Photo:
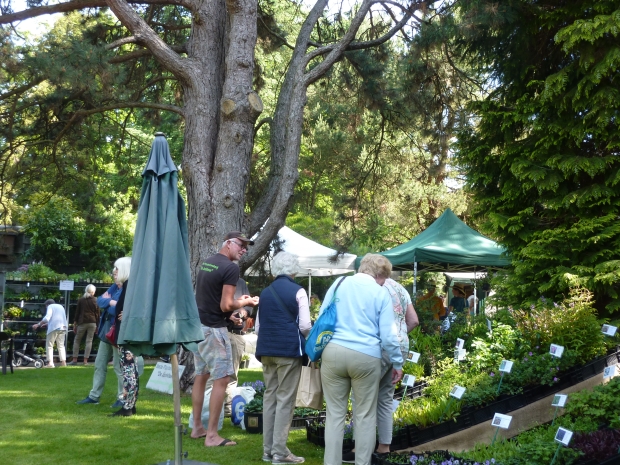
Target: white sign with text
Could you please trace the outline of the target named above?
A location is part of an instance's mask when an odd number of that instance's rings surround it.
[[[564,446],[568,446],[573,434],[574,433],[564,428],[560,427],[557,432],[554,439],[555,441],[560,443],[564,445]]]
[[[608,325],[609,324],[605,324],[602,326],[602,330],[603,334],[614,337],[613,336],[616,334],[617,328],[616,326]]]
[[[511,421],[512,420],[512,416],[504,415],[496,412],[492,421],[492,425],[503,429],[508,429]]]
[[[557,407],[563,407],[566,405],[567,397],[569,396],[562,394],[556,394],[552,402],[552,406]]]
[[[508,360],[502,360],[502,361],[499,367],[499,371],[505,373],[510,373],[513,365],[513,362]]]
[[[466,390],[466,388],[461,386],[455,385],[450,392],[450,396],[460,400]]]
[[[408,353],[407,360],[409,362],[414,363],[418,363],[421,354],[413,351],[409,351]]]
[[[553,356],[558,357],[556,358],[561,358],[564,350],[564,347],[559,345],[553,344],[551,344],[549,353]]]
[[[168,363],[158,362],[155,367],[151,376],[147,383],[146,388],[169,394],[173,394],[172,371],[172,365]],[[185,366],[179,364],[179,380],[184,371]]]

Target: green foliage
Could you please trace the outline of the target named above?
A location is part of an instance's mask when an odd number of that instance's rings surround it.
[[[494,89],[484,100],[470,106],[476,116],[459,134],[457,159],[467,174],[467,187],[474,199],[473,209],[486,231],[510,250],[513,266],[499,291],[505,302],[531,304],[542,294],[558,302],[569,287],[580,284],[593,292],[598,311],[613,312],[620,308],[620,276],[617,264],[620,257],[620,226],[617,220],[619,214],[620,132],[618,126],[619,85],[616,78],[620,55],[618,19],[618,3],[613,1],[581,0],[548,5],[538,1],[497,2],[484,0],[459,1],[463,22],[462,50],[474,66],[478,66],[492,76]]]
[[[41,260],[45,263],[52,266],[64,265],[69,263],[69,255],[79,241],[81,227],[76,219],[76,213],[70,201],[53,195],[42,204],[32,206],[25,215],[24,231],[30,238],[30,247],[27,252],[27,256],[34,260]]]
[[[255,396],[253,399],[244,406],[244,412],[249,413],[262,413],[263,411],[263,397],[261,396]]]
[[[564,346],[567,351],[572,351],[575,355],[577,363],[584,363],[604,353],[605,347],[600,323],[596,317],[595,310],[592,305],[592,294],[585,289],[577,288],[570,290],[570,296],[559,304],[542,299],[529,310],[515,311],[515,322],[523,337],[529,347],[540,346],[543,350],[548,348],[552,343]]]

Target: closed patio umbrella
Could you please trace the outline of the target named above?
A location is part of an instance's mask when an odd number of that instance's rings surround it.
[[[133,252],[131,266],[118,342],[137,355],[148,355],[165,354],[171,355],[175,422],[175,465],[182,464],[181,446],[180,390],[178,376],[177,343],[190,350],[197,350],[196,343],[204,339],[193,290],[189,264],[189,253],[186,216],[184,203],[178,191],[178,171],[171,158],[168,143],[163,133],[156,133],[146,166],[142,174],[143,180],[133,245]]]

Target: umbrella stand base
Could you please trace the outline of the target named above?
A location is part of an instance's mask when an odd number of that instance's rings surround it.
[[[215,465],[215,464],[204,462],[200,462],[191,460],[183,459],[183,465]],[[174,459],[173,461],[172,459],[165,462],[160,462],[154,465],[174,465]]]

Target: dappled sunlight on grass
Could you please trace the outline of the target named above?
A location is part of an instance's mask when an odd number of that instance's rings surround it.
[[[100,465],[105,464],[142,465],[158,463],[174,458],[174,409],[172,396],[145,389],[153,367],[148,365],[141,380],[140,395],[137,405],[137,414],[128,418],[107,416],[115,409],[110,408],[115,399],[116,379],[110,366],[105,388],[99,405],[80,405],[75,403],[87,395],[92,386],[93,368],[77,366],[70,369],[42,370],[22,370],[14,376],[0,376],[0,465],[67,465]],[[188,433],[182,437],[183,450],[189,453],[188,459],[224,465],[262,463],[262,435],[248,434],[226,419],[219,435],[235,440],[240,446],[204,448],[204,440],[191,440]],[[305,457],[307,465],[320,465],[323,460],[323,450],[307,442],[305,430],[290,431],[288,446],[294,453]],[[182,422],[186,429],[191,409],[191,397],[184,394],[181,398]],[[240,383],[262,378],[262,370],[241,370]]]

